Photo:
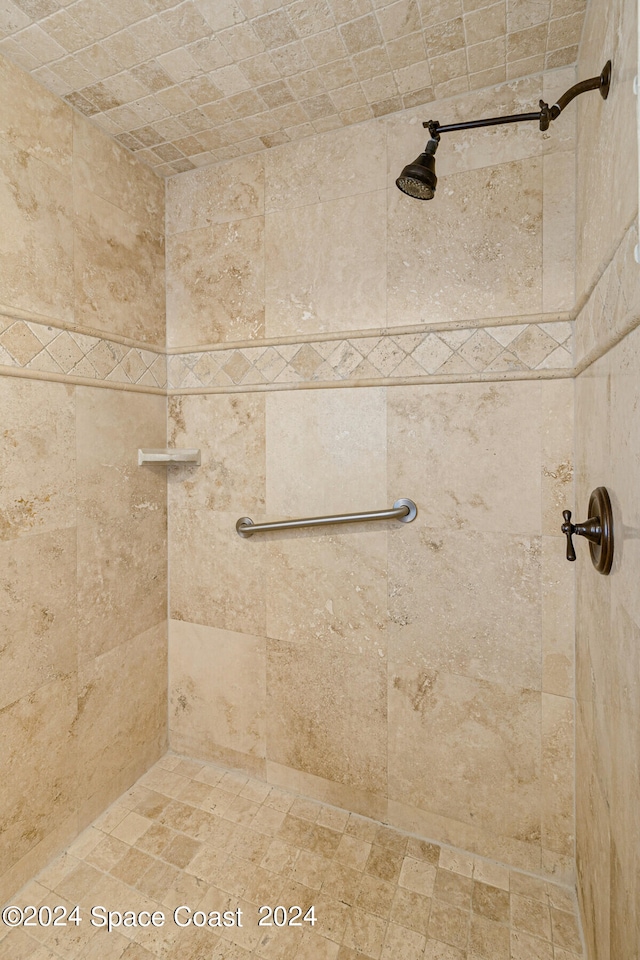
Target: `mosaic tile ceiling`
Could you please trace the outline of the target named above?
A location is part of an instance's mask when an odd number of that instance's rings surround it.
[[[0,52],[21,66],[165,176],[181,172],[452,95],[575,62],[587,0],[337,0],[59,0],[0,0]]]

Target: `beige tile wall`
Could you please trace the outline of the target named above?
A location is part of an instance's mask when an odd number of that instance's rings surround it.
[[[3,269],[0,278],[0,309],[10,315],[50,321],[79,332],[89,329],[160,345],[164,344],[164,183],[117,144],[10,62],[0,57],[0,83],[4,92],[0,106],[0,200],[3,212],[3,229],[0,241]]]
[[[637,4],[630,0],[617,0],[610,4],[599,2],[594,4],[586,23],[578,70],[580,79],[597,75],[609,58],[613,64],[610,96],[605,102],[597,95],[590,94],[578,100],[577,182],[579,186],[577,198],[577,288],[579,297],[586,295],[614,254],[631,222],[638,213],[636,99],[633,92],[633,81],[637,71]]]
[[[437,161],[440,184],[434,204],[416,203],[392,186],[402,168],[422,150],[427,138],[420,121],[436,114],[441,122],[496,113],[530,110],[540,96],[556,97],[575,80],[572,68],[518,81],[414,110],[273,148],[267,154],[226,162],[167,181],[167,291],[168,345],[173,348],[305,335],[433,323],[553,314],[572,308],[574,227],[572,218],[574,113],[568,112],[548,134],[541,135],[535,124],[500,127],[497,133],[443,134]],[[559,177],[569,200],[555,201]],[[544,184],[551,193],[543,208]]]
[[[161,467],[137,468],[136,447],[165,445],[165,398],[0,375],[0,417],[3,449],[0,464],[0,765],[0,901],[12,894],[158,758],[166,747],[166,481]],[[70,371],[83,328],[158,343],[164,340],[162,255],[163,187],[156,177],[14,66],[0,60],[2,95],[0,99],[0,204],[2,211],[0,291],[3,364],[30,363],[30,353],[41,358],[35,369],[56,375]],[[140,271],[132,285],[132,256],[137,258]],[[88,243],[87,219],[100,243]],[[49,344],[49,365],[43,362],[43,343]],[[100,342],[88,337],[87,352]]]
[[[175,749],[244,768],[270,781],[525,868],[571,878],[573,869],[573,725],[572,568],[565,561],[558,520],[572,497],[572,381],[473,383],[189,395],[197,381],[184,378],[185,394],[170,397],[170,441],[203,449],[202,467],[180,467],[170,478],[170,728]],[[437,200],[425,206],[400,195],[392,181],[424,146],[423,113],[408,112],[280,147],[264,155],[183,175],[168,182],[168,344],[198,350],[198,368],[238,338],[260,350],[263,338],[286,338],[283,356],[297,355],[301,339],[330,337],[370,328],[383,332],[378,351],[398,352],[393,330],[418,324],[462,322],[471,328],[507,315],[516,326],[533,315],[550,320],[573,307],[573,134],[571,113],[550,137],[525,128],[442,139]],[[415,523],[237,537],[235,520],[321,515],[388,506],[398,497],[413,497],[420,508]],[[436,104],[440,121],[524,109],[541,95],[554,97],[574,81],[571,70]],[[249,259],[265,286],[244,287],[244,299],[228,295],[231,272],[243,286]],[[242,390],[242,367],[233,387]]]
[[[562,507],[571,502],[572,382],[475,384],[175,397],[169,402],[173,441],[181,447],[200,443],[207,425],[207,455],[200,469],[180,468],[169,486],[171,529],[170,721],[174,748],[243,767],[269,780],[446,841],[532,869],[570,876],[573,858],[573,725],[572,568],[566,563],[557,521]],[[238,517],[248,515],[255,521],[384,507],[403,495],[416,499],[420,513],[414,524],[345,528],[317,534],[307,530],[240,539],[233,528]]]
[[[570,626],[562,599],[572,589],[566,566],[540,563],[563,548],[551,518],[571,477],[571,384],[561,381],[302,392],[264,395],[177,397],[171,401],[171,442],[203,447],[203,466],[170,472],[172,585],[171,712],[175,746],[221,760],[301,791],[530,869],[569,876],[572,863],[571,783],[572,663],[566,640]],[[442,165],[440,195],[468,264],[468,277],[446,271],[455,239],[442,226],[435,245],[409,199],[401,210],[393,183],[398,167],[421,149],[425,137],[415,114],[307,140],[311,159],[285,188],[293,164],[285,149],[242,161],[239,176],[225,165],[176,181],[169,208],[168,344],[190,346],[243,339],[345,332],[371,324],[386,329],[439,319],[481,320],[565,310],[573,275],[571,262],[558,263],[553,251],[574,241],[565,207],[542,201],[547,163],[569,164],[571,133],[523,148],[512,133],[486,139],[462,162],[453,142]],[[56,704],[50,740],[70,738],[62,767],[48,748],[41,789],[30,785],[32,753],[16,752],[8,760],[19,781],[4,798],[29,797],[13,830],[25,843],[4,880],[10,891],[129,782],[162,748],[164,468],[135,468],[135,447],[164,445],[163,399],[6,379],[1,384],[14,411],[16,390],[53,395],[69,399],[68,457],[55,448],[77,491],[47,468],[31,504],[16,496],[7,504],[14,581],[29,561],[21,559],[22,529],[62,512],[37,557],[54,557],[42,579],[45,595],[75,597],[74,629],[51,640],[65,654],[40,661],[28,693],[5,707],[10,745],[18,728],[33,747],[34,704]],[[7,273],[2,298],[15,310],[63,325],[156,343],[162,338],[159,209],[155,180],[74,117],[71,207],[64,207],[62,187],[41,215],[52,240],[43,251],[31,224],[41,205],[22,185],[13,188],[15,235],[33,255],[32,279]],[[237,516],[294,515],[386,505],[398,496],[416,496],[421,514],[412,527],[359,529],[318,538],[304,534],[242,541],[233,530]],[[523,81],[493,91],[508,109],[520,109],[541,86]],[[26,150],[28,162],[54,165],[37,123]],[[32,443],[37,463],[59,426],[57,413]],[[475,746],[459,755],[457,774],[443,748],[447,737]],[[452,110],[484,110],[488,93],[449,102]],[[67,220],[74,252],[66,261],[53,245],[66,235],[54,217]],[[466,194],[484,210],[485,222],[460,216]],[[60,565],[62,529],[76,548],[75,564]],[[6,105],[0,143],[16,148]],[[538,630],[504,601],[505,593],[531,613]],[[359,176],[360,140],[371,147],[370,166]],[[31,428],[29,418],[19,417],[16,449]],[[555,90],[572,82],[566,71],[551,75]],[[494,773],[492,805],[485,783],[488,766]],[[456,594],[450,618],[435,613]],[[18,588],[12,616],[25,619]],[[51,797],[64,807],[53,826]],[[470,658],[459,640],[466,634],[474,652]],[[35,269],[52,283],[34,285]],[[402,480],[423,493],[396,489]]]
[[[592,488],[604,484],[611,494],[614,511],[615,557],[610,577],[599,576],[583,553],[578,571],[577,666],[577,862],[580,898],[590,958],[634,958],[640,937],[640,906],[637,882],[638,798],[640,742],[640,664],[638,656],[640,629],[637,583],[640,560],[635,533],[639,524],[636,491],[640,467],[635,416],[629,414],[637,408],[640,360],[640,336],[637,329],[578,379],[576,397],[577,421],[577,482],[576,507],[582,517]]]
[[[582,549],[577,566],[577,859],[578,887],[589,960],[634,960],[640,940],[640,898],[638,882],[640,715],[640,612],[638,586],[640,567],[637,532],[640,522],[637,491],[640,474],[638,420],[640,369],[640,342],[638,300],[640,269],[632,254],[637,240],[637,201],[636,101],[631,88],[636,72],[637,6],[629,0],[613,3],[593,3],[588,11],[580,76],[592,75],[609,56],[613,61],[613,83],[608,102],[583,100],[578,155],[578,276],[581,291],[597,283],[577,322],[577,346],[580,357],[602,356],[576,380],[576,511],[582,520],[592,488],[604,484],[610,492],[614,511],[615,557],[610,577],[599,576]]]

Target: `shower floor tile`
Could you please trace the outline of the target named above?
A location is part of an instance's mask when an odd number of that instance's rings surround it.
[[[579,960],[583,957],[572,890],[448,847],[420,840],[384,825],[296,795],[220,767],[167,755],[12,900],[38,925],[0,926],[1,960],[358,960]],[[114,912],[112,931],[105,928],[108,910]],[[49,907],[59,924],[50,923]]]

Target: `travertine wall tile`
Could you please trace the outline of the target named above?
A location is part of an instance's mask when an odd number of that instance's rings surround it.
[[[386,165],[384,125],[386,121],[376,120],[353,129],[337,130],[322,136],[310,137],[298,142],[277,147],[267,152],[265,157],[266,185],[265,205],[267,213],[354,195],[372,193],[384,188],[386,180],[385,169]]]
[[[386,447],[386,391],[380,387],[358,391],[304,391],[269,394],[266,401],[267,473],[267,510],[284,518],[387,508]],[[399,491],[395,497],[412,495]],[[303,432],[298,425],[306,424]]]
[[[0,712],[0,747],[4,774],[0,787],[0,807],[3,825],[0,858],[3,873],[9,869],[58,826],[74,816],[77,806],[78,761],[74,727],[77,703],[77,675],[73,673],[52,681],[11,703]]]
[[[198,511],[231,510],[264,513],[265,500],[265,397],[257,394],[172,397],[169,401],[169,444],[178,448],[200,448],[202,463],[198,468],[188,466],[172,467],[168,475],[170,503]]]
[[[542,690],[563,697],[573,697],[575,693],[575,576],[573,568],[566,560],[565,543],[563,537],[542,537],[541,569],[542,573]]]
[[[0,85],[3,95],[0,105],[0,139],[48,164],[62,174],[69,174],[72,160],[72,123],[73,113],[70,107],[60,101],[59,97],[47,91],[43,86],[15,67],[4,58],[0,58]]]
[[[69,322],[73,320],[73,201],[69,171],[60,172],[58,168],[42,161],[36,154],[21,150],[0,138],[0,203],[3,213],[3,227],[0,245],[3,267],[0,279],[0,302]]]
[[[634,252],[638,239],[638,224],[633,221],[613,257],[603,271],[588,299],[578,314],[576,320],[576,341],[575,350],[578,363],[590,362],[602,355],[605,351],[636,327],[640,304],[640,290],[637,280],[637,265]]]
[[[610,821],[607,803],[595,771],[587,772],[593,761],[591,750],[593,742],[592,731],[578,721],[576,745],[577,759],[576,861],[580,910],[583,922],[587,956],[608,956],[610,949],[611,901],[611,848]]]
[[[386,290],[386,191],[378,191],[297,207],[284,208],[269,214],[266,224],[265,273],[265,331],[267,336],[274,337],[316,331],[352,330],[384,325]]]
[[[534,383],[435,385],[426,390],[422,387],[399,387],[389,391],[388,408],[388,428],[390,459],[389,489],[413,491],[397,496],[411,496],[427,506],[428,525],[435,529],[453,529],[533,535],[540,535],[540,472],[541,428],[540,415],[543,391],[549,385]]]
[[[573,309],[575,302],[575,151],[552,152],[543,158],[543,278],[542,311],[547,312]]]
[[[171,179],[167,183],[167,236],[216,224],[236,221],[245,218],[264,215],[264,160],[262,155],[224,162]]]
[[[129,213],[98,195],[79,186],[74,190],[75,208],[75,318],[77,326],[87,326],[153,343],[162,343],[164,336],[164,239],[162,230],[149,229],[149,222],[135,220]]]
[[[390,672],[389,707],[389,797],[465,823],[481,824],[493,833],[539,846],[541,825],[540,770],[540,694],[535,691],[489,683],[443,671],[393,663]],[[498,797],[504,797],[504,804],[497,803]]]
[[[266,558],[264,543],[240,538],[235,529],[239,511],[231,512],[203,510],[194,511],[190,505],[181,506],[174,501],[171,508],[171,534],[169,544],[169,564],[171,572],[170,603],[171,616],[176,619],[258,636],[265,636],[265,582]]]
[[[637,861],[634,845],[628,842],[628,837],[636,837],[640,829],[637,805],[634,801],[636,785],[640,774],[637,695],[638,675],[637,653],[640,630],[623,609],[614,614],[613,625],[619,650],[620,662],[625,662],[635,688],[635,703],[630,707],[628,698],[621,696],[622,705],[611,704],[608,711],[610,728],[612,732],[612,787],[610,795],[611,875],[611,902],[614,906],[610,915],[611,947],[612,955],[632,955],[640,928],[637,905],[637,891],[628,879],[634,875]]]
[[[203,396],[171,399],[169,413],[169,434],[172,445],[196,446],[202,449],[202,466],[195,468],[188,465],[172,468],[168,479],[172,530],[171,547],[171,607],[175,618],[257,636],[265,635],[265,557],[260,544],[243,542],[234,529],[237,517],[250,514],[255,521],[263,514],[265,499],[265,399],[259,396]]]
[[[206,344],[229,340],[255,340],[265,335],[264,273],[264,222],[262,216],[219,223],[181,232],[169,237],[167,243],[167,309],[169,320],[168,345],[173,346],[183,344]]]
[[[559,697],[544,693],[542,697],[541,727],[542,731],[542,826],[543,846],[545,850],[561,854],[572,860],[575,853],[574,845],[575,835],[573,808],[575,759],[574,754],[574,698]]]
[[[0,414],[3,425],[4,450],[0,488],[0,539],[6,540],[73,527],[76,521],[75,392],[72,386],[2,377],[0,381]]]
[[[578,79],[584,79],[599,74],[607,60],[611,58],[613,66],[610,95],[605,102],[597,95],[582,96],[577,103],[578,138],[577,143],[577,296],[579,300],[587,293],[615,252],[638,208],[637,169],[636,102],[630,80],[637,71],[637,5],[631,0],[619,0],[613,5],[599,3],[590,10],[578,67]],[[594,202],[595,197],[607,197],[607,203]]]
[[[387,787],[387,727],[386,662],[376,655],[352,655],[332,646],[304,646],[284,641],[268,640],[267,645],[267,756],[269,760],[371,793],[385,795]]]
[[[81,664],[78,670],[78,717],[75,726],[77,741],[78,768],[82,772],[78,787],[79,823],[82,828],[138,778],[166,750],[167,678],[167,634],[165,621]]]
[[[427,223],[424,206],[397,190],[391,193],[388,214],[388,308],[390,322],[394,324],[463,320],[472,317],[526,314],[542,309],[542,160],[533,158],[450,175],[442,184],[437,203],[430,208]]]
[[[429,526],[428,508],[425,504],[420,516],[406,531],[393,530],[389,545],[389,648],[397,662],[411,664],[417,669],[444,670],[498,684],[516,684],[540,691],[541,539],[504,534],[483,534]]]
[[[626,532],[640,528],[640,511],[636,495],[636,479],[640,474],[640,459],[635,412],[638,405],[638,352],[640,348],[640,330],[636,329],[611,352],[609,370],[609,456],[608,479],[610,484],[615,518],[621,533],[619,540],[620,549],[615,560],[615,579],[611,581],[611,596],[612,608],[623,607],[636,624],[640,624],[640,599],[635,588],[640,561],[640,546],[634,538]],[[640,701],[633,705],[640,708]]]
[[[159,622],[166,614],[166,468],[151,465],[137,466],[137,447],[157,448],[165,445],[165,403],[162,397],[137,394],[133,396],[117,391],[101,391],[80,386],[77,391],[78,511],[78,604],[80,623],[80,661],[91,659],[144,632],[148,625]]]
[[[170,626],[169,690],[170,734],[174,749],[179,749],[181,744],[198,742],[198,756],[208,753],[211,759],[220,756],[221,750],[263,759],[266,754],[266,640],[261,638],[172,619]]]
[[[125,211],[153,234],[162,233],[164,229],[164,182],[105,133],[75,114],[74,119],[74,165],[75,185],[89,191]],[[161,336],[159,342],[165,339]]]
[[[331,645],[345,652],[382,657],[386,656],[387,638],[387,534],[375,527],[368,529],[349,528],[340,532],[328,530],[317,536],[309,535],[313,531],[292,531],[285,536],[271,536],[265,547],[268,554],[266,601],[266,629],[268,637],[308,646]],[[362,508],[367,509],[368,505],[363,501]]]
[[[72,527],[0,542],[0,576],[3,588],[0,594],[0,616],[3,624],[2,669],[0,676],[0,710],[48,683],[61,680],[75,673],[77,661],[77,622],[75,589],[76,567],[76,530]]]
[[[561,536],[562,512],[571,501],[573,494],[574,467],[573,462],[573,442],[574,420],[573,412],[574,392],[574,380],[549,382],[541,386],[541,449],[542,471],[541,483],[542,505],[542,533],[549,536]]]

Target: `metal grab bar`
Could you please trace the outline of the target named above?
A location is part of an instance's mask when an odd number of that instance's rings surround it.
[[[417,514],[417,507],[411,499],[403,498],[396,501],[391,509],[361,513],[317,517],[257,524],[247,517],[239,518],[236,524],[236,529],[239,535],[244,538],[250,537],[256,532],[263,532],[312,526],[318,526],[375,520],[397,519],[405,523],[413,521]]]

